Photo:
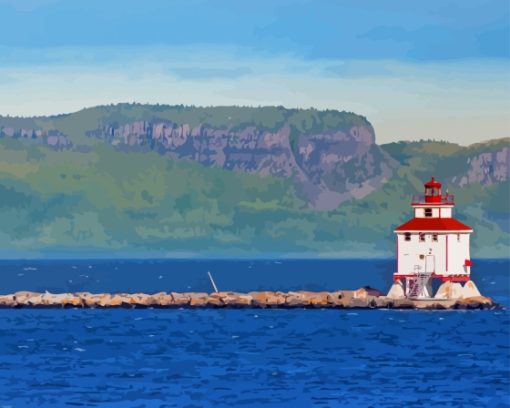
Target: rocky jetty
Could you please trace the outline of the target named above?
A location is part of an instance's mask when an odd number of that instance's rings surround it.
[[[430,310],[449,309],[493,309],[501,307],[490,298],[479,295],[460,299],[444,299],[414,300],[403,298],[396,299],[385,296],[378,290],[368,287],[364,287],[354,291],[344,290],[329,292],[292,291],[288,292],[260,291],[246,293],[230,292],[217,292],[213,293],[197,292],[182,293],[172,292],[161,292],[153,294],[135,293],[96,293],[82,292],[57,294],[22,291],[11,294],[0,295],[0,308],[7,308],[169,308],[339,308],[357,308],[426,309]]]

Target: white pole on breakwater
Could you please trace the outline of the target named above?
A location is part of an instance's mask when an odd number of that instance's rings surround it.
[[[210,272],[209,271],[207,272],[212,285],[216,293],[218,293],[219,292],[216,285]]]

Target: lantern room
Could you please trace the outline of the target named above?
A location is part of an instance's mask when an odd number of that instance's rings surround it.
[[[423,195],[412,195],[412,205],[434,204],[438,205],[447,206],[454,206],[454,196],[448,193],[448,191],[444,194],[442,194],[442,187],[441,183],[437,181],[433,176],[429,181],[424,184],[425,189]]]
[[[442,195],[441,194],[441,183],[437,182],[434,177],[431,177],[431,180],[426,183],[425,184],[425,193],[424,197],[426,203],[440,203]]]

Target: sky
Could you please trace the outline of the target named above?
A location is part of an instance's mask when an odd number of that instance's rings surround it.
[[[400,140],[437,139],[468,144],[488,139],[510,136],[510,2],[503,0],[431,0],[423,1],[393,0],[185,0],[181,1],[163,0],[0,0],[0,115],[24,116],[66,113],[97,105],[124,102],[207,105],[279,105],[294,107],[347,110],[364,115],[374,126],[378,143]]]

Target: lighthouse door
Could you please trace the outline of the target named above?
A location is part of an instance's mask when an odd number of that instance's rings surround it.
[[[425,273],[435,273],[435,256],[433,255],[426,255],[425,262]]]

